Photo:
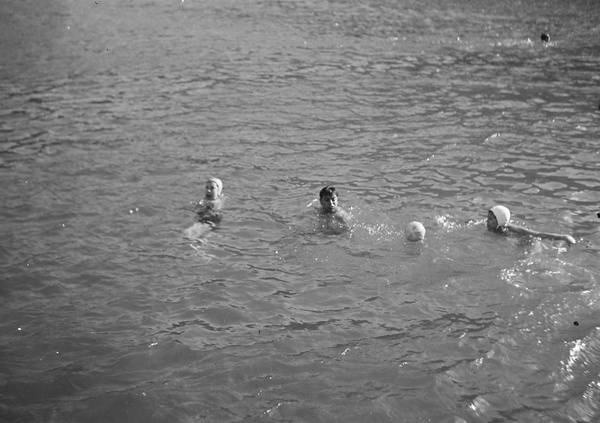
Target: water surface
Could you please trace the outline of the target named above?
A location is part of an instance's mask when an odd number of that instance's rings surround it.
[[[375,421],[490,422],[595,422],[600,415],[599,246],[600,155],[598,121],[600,6],[592,1],[384,1],[97,1],[62,0],[49,3],[7,0],[0,5],[0,178],[0,299],[0,419],[15,422],[234,422],[238,421],[351,422]],[[222,224],[202,244],[184,238],[181,231],[194,222],[192,203],[200,199],[208,176],[221,177],[228,200]],[[514,221],[536,230],[573,234],[577,243],[495,235],[484,228],[487,209],[498,202],[511,208]],[[327,183],[338,187],[341,206],[353,215],[348,229],[333,227],[319,215],[317,193]],[[403,227],[413,219],[423,222],[428,232],[423,243],[406,242]],[[541,33],[550,33],[551,43],[541,43]]]

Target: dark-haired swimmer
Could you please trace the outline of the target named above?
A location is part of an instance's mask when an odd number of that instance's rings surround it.
[[[338,195],[334,186],[326,186],[322,188],[319,194],[319,200],[324,214],[331,215],[346,221],[351,217],[345,210],[338,206]]]
[[[510,223],[510,210],[504,206],[496,205],[489,210],[487,216],[487,221],[486,221],[488,229],[500,233],[507,233],[511,231],[516,233],[523,234],[546,239],[557,240],[563,240],[570,244],[575,244],[576,240],[570,235],[535,231],[519,226]]]

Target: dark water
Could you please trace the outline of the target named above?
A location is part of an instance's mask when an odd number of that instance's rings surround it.
[[[0,5],[0,301],[0,420],[10,422],[381,422],[596,422],[600,416],[600,234],[600,130],[600,4],[596,1],[234,1],[4,1]],[[182,230],[194,222],[192,202],[202,198],[205,179],[212,175],[222,178],[227,199],[222,225],[203,244],[183,238]],[[487,209],[498,202],[511,208],[515,222],[534,229],[572,234],[578,243],[493,235],[484,228]],[[331,225],[319,216],[315,197],[324,184],[336,184],[342,206],[353,215],[348,231]],[[428,233],[423,244],[404,241],[404,226],[411,220],[423,221]],[[541,43],[541,33],[551,34],[549,44]]]

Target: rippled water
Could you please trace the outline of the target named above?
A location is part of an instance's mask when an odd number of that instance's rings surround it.
[[[232,422],[236,421],[353,422],[596,422],[600,416],[599,204],[600,200],[599,74],[600,4],[594,1],[327,1],[60,1],[6,0],[0,4],[0,196],[0,339],[0,420],[15,422]],[[213,175],[222,178],[227,199],[222,225],[201,244],[184,238],[181,232],[195,220],[192,204],[203,196],[204,180]],[[509,206],[515,221],[534,229],[573,234],[578,243],[498,236],[485,230],[486,209],[498,202]],[[349,230],[333,227],[319,215],[315,196],[324,184],[336,184],[341,204],[353,216]],[[423,222],[428,231],[424,243],[405,242],[404,225],[413,219]],[[552,42],[543,45],[540,34],[549,33]]]

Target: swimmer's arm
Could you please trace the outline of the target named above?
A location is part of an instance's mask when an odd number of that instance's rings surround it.
[[[571,236],[566,234],[562,234],[542,232],[536,231],[512,224],[505,225],[511,230],[518,233],[529,235],[545,239],[558,240],[563,240],[570,244],[575,244],[576,240]]]

